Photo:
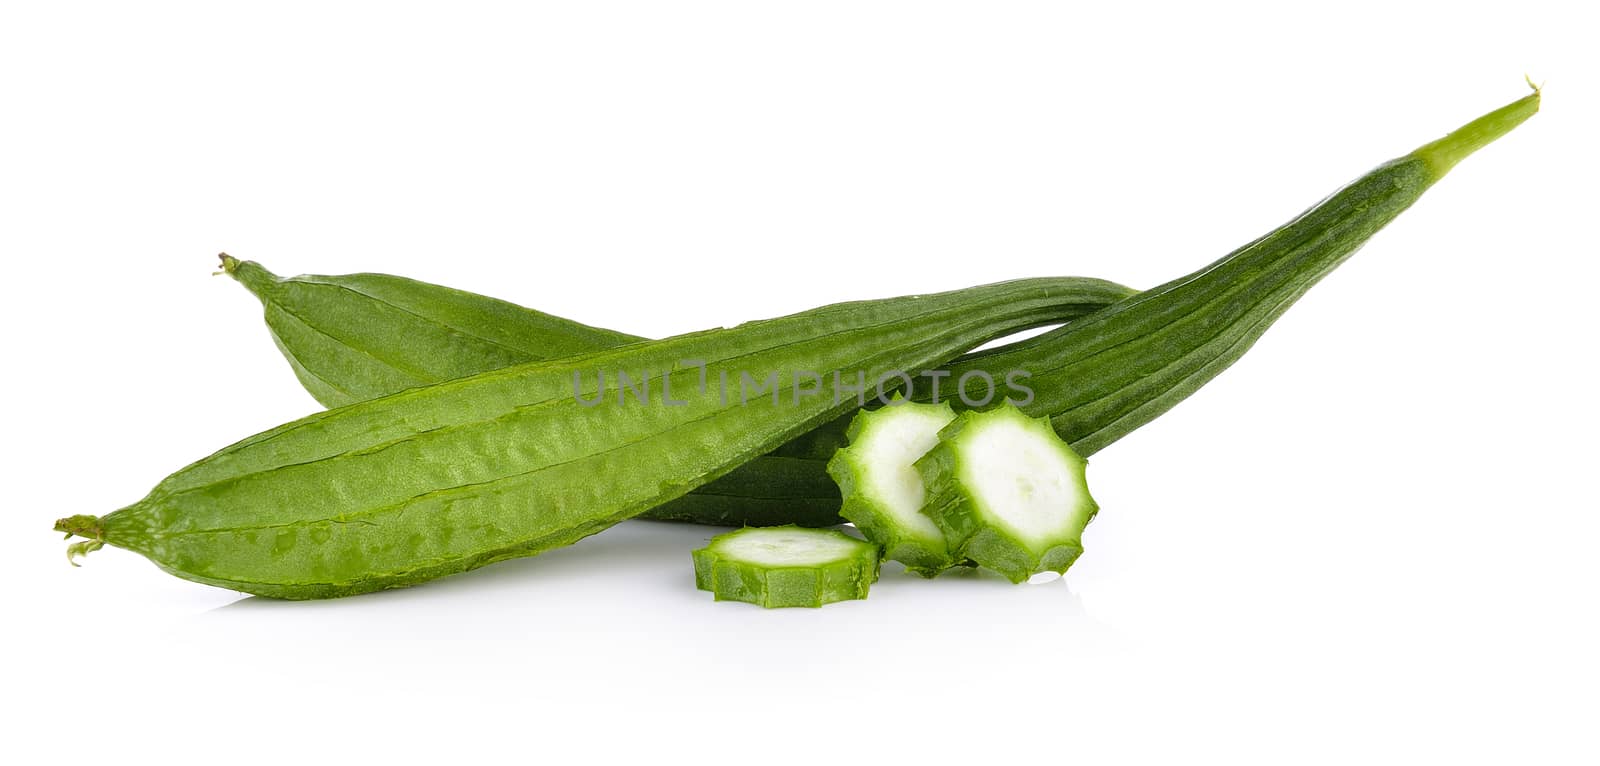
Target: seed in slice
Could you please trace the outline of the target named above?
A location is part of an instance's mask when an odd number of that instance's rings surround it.
[[[836,530],[785,527],[745,528],[713,537],[708,546],[693,553],[697,588],[713,592],[716,600],[742,601],[768,607],[817,607],[837,601],[866,598],[870,586],[878,577],[880,554],[878,546]]]
[[[1086,461],[1056,435],[1047,418],[1032,419],[1008,404],[987,412],[965,412],[940,432],[940,442],[915,464],[927,488],[928,499],[923,510],[939,525],[955,557],[966,557],[1019,583],[1040,572],[1063,573],[1082,553],[1081,532],[1099,508],[1087,490],[1085,475]]]
[[[840,515],[855,524],[869,540],[883,546],[885,558],[902,562],[908,570],[930,578],[955,564],[941,528],[922,509],[925,499],[923,481],[913,464],[938,443],[940,430],[957,417],[947,402],[936,405],[900,401],[878,410],[863,410],[854,418],[848,431],[849,445],[837,451],[826,467],[840,487],[843,500]]]

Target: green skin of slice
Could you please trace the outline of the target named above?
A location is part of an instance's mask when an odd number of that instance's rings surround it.
[[[823,530],[790,526],[742,529],[714,537],[707,547],[693,552],[696,584],[699,589],[712,592],[716,601],[737,601],[756,604],[766,608],[795,607],[819,607],[834,602],[867,598],[871,584],[878,579],[880,556],[879,547],[836,530]],[[751,536],[768,536],[777,534],[807,537],[842,548],[837,555],[810,560],[779,563],[754,560],[733,549],[736,543]]]
[[[964,412],[940,433],[940,443],[915,463],[929,496],[923,512],[932,517],[944,533],[953,556],[969,559],[1018,583],[1042,572],[1064,573],[1082,553],[1081,533],[1099,508],[1088,493],[1085,474],[1087,462],[1056,434],[1048,418],[1030,418],[1009,404],[986,412]],[[985,476],[971,464],[973,448],[986,429],[1008,425],[1029,442],[1032,449],[1056,456],[1067,475],[1068,484],[1077,490],[1072,506],[1049,509],[1060,514],[1059,530],[1042,539],[1031,539],[1008,523],[996,507],[997,500],[980,486]]]
[[[884,558],[902,562],[908,571],[927,577],[932,577],[956,564],[944,536],[936,526],[925,528],[902,521],[903,510],[897,513],[891,500],[881,495],[874,479],[884,482],[893,481],[893,476],[882,476],[877,473],[911,469],[910,460],[903,466],[883,464],[872,455],[873,440],[885,437],[899,419],[908,417],[920,421],[914,427],[931,419],[941,427],[956,417],[948,402],[936,405],[901,401],[897,404],[876,410],[863,410],[854,417],[848,431],[850,446],[839,449],[826,467],[837,482],[843,498],[840,515],[853,523],[866,537],[884,548]],[[910,510],[920,516],[920,507]]]

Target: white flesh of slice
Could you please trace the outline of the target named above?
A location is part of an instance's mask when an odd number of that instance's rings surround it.
[[[866,494],[879,502],[893,518],[896,525],[921,537],[943,539],[936,522],[920,511],[926,498],[923,483],[913,464],[937,444],[939,431],[955,417],[947,408],[900,406],[887,411],[880,411],[871,427],[862,434],[859,444],[851,446],[859,450],[863,465],[872,467],[865,472]]]
[[[1030,547],[1042,549],[1073,535],[1080,529],[1092,503],[1078,481],[1081,469],[1059,444],[1037,431],[1029,429],[1024,421],[1002,418],[985,424],[981,431],[964,440],[961,461],[961,480],[977,500],[982,512]]]
[[[848,558],[859,553],[863,542],[834,531],[782,528],[750,528],[716,543],[715,553],[722,558],[762,566],[779,567],[792,566],[797,567],[818,566]]]

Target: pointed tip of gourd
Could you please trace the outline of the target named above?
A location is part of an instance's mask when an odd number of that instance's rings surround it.
[[[103,533],[100,518],[92,515],[80,514],[59,519],[55,522],[54,530],[65,533],[68,537],[75,536],[90,538],[99,538]]]
[[[271,289],[280,280],[278,276],[269,271],[258,262],[250,260],[241,260],[223,252],[218,255],[221,271],[213,272],[214,275],[227,274],[251,292],[259,296]]]
[[[1542,85],[1536,84],[1525,74],[1525,80],[1533,92],[1520,99],[1488,113],[1466,124],[1444,137],[1418,148],[1414,153],[1426,163],[1435,180],[1441,178],[1463,159],[1508,133],[1540,110],[1542,95]]]
[[[55,522],[54,530],[65,534],[68,539],[75,536],[88,538],[68,545],[67,558],[71,565],[79,567],[78,560],[99,549],[104,546],[103,531],[100,518],[94,516],[81,514],[60,519]]]

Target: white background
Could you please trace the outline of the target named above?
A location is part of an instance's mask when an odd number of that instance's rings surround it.
[[[0,16],[0,255],[4,259],[5,425],[3,718],[6,761],[206,763],[506,759],[567,764],[619,753],[719,762],[1024,761],[1459,762],[1595,763],[1600,519],[1595,487],[1596,73],[1591,24],[1569,3],[1196,4],[602,2],[492,6],[7,3]],[[841,300],[944,289],[1020,276],[1084,273],[1147,287],[1201,265],[1281,222],[1351,178],[1525,92],[1523,73],[1548,81],[1544,113],[1464,165],[1290,312],[1243,361],[1178,409],[1093,458],[1089,476],[1103,510],[1065,581],[1016,588],[988,575],[925,582],[890,570],[866,602],[777,612],[714,602],[692,588],[689,552],[716,530],[632,522],[565,550],[402,591],[308,605],[266,602],[178,580],[110,548],[70,569],[50,522],[71,513],[104,513],[135,500],[165,474],[231,441],[315,410],[274,350],[250,296],[211,272],[220,249],[288,274],[386,271],[476,290],[616,329],[662,336]]]

